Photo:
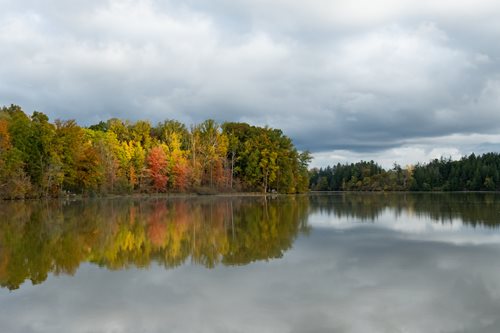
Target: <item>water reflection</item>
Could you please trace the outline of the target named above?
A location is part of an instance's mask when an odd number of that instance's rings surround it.
[[[430,219],[435,222],[448,223],[458,222],[466,225],[477,226],[477,225],[496,228],[500,225],[500,193],[494,193],[336,193],[328,195],[320,194],[310,196],[311,211],[337,218],[349,218],[367,222],[373,222],[389,211],[395,218],[412,216],[422,219]]]
[[[273,332],[347,332],[351,333],[420,332],[442,333],[485,332],[500,332],[500,230],[496,228],[499,211],[498,195],[468,194],[346,194],[321,196],[285,197],[267,201],[262,198],[219,198],[134,201],[128,200],[40,204],[15,203],[2,205],[0,211],[0,277],[3,287],[15,288],[26,279],[45,283],[34,286],[26,282],[16,292],[0,289],[0,331],[16,333],[35,332],[65,333],[70,332]]]
[[[309,226],[334,225],[352,226],[358,222],[372,223],[402,232],[418,231],[423,239],[457,243],[464,242],[487,243],[500,242],[500,234],[480,231],[455,231],[463,226],[474,227],[498,228],[500,221],[500,195],[488,193],[434,194],[378,194],[338,193],[329,195],[296,196],[271,198],[255,197],[236,197],[156,199],[127,199],[63,202],[5,202],[0,205],[0,286],[15,290],[26,280],[31,280],[34,285],[45,281],[49,273],[73,275],[84,261],[115,270],[130,267],[149,267],[153,261],[166,268],[173,268],[189,262],[209,268],[219,265],[244,265],[254,261],[280,258],[292,245],[299,233],[309,233]],[[449,229],[442,230],[443,225]]]
[[[148,267],[153,260],[168,268],[179,266],[189,259],[195,263],[210,268],[220,263],[228,265],[242,265],[257,260],[265,260],[281,257],[291,246],[299,231],[308,232],[307,222],[308,202],[307,197],[290,197],[277,199],[253,198],[225,198],[154,200],[118,200],[32,203],[26,202],[4,203],[0,213],[0,285],[15,290],[28,278],[34,284],[45,281],[49,272],[74,274],[82,262],[88,261],[110,269],[120,269],[131,266]]]

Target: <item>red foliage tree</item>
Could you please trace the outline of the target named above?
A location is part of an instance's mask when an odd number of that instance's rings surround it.
[[[184,191],[187,189],[188,181],[189,167],[186,160],[182,159],[177,161],[173,168],[173,172],[175,176],[174,181],[174,189],[177,191]]]
[[[167,157],[162,147],[158,146],[151,149],[147,159],[149,175],[150,175],[153,182],[153,187],[157,192],[165,190],[168,179],[167,170]]]

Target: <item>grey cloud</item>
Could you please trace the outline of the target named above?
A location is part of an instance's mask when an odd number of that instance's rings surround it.
[[[0,16],[0,55],[4,61],[0,65],[0,104],[20,103],[29,113],[35,109],[45,112],[52,118],[76,118],[84,126],[111,117],[134,119],[147,118],[154,122],[172,117],[191,124],[210,118],[279,127],[296,142],[299,148],[319,152],[346,150],[354,153],[377,152],[384,156],[390,148],[403,147],[408,141],[458,134],[498,133],[500,120],[500,50],[494,12],[499,10],[498,3],[484,0],[482,5],[468,1],[447,6],[429,1],[411,2],[403,6],[397,1],[387,0],[381,5],[347,1],[307,4],[298,1],[276,2],[218,0],[213,2],[189,1],[183,3],[151,1],[78,1],[70,3],[52,0],[42,4],[35,1],[6,1]],[[465,148],[454,145],[461,152]]]

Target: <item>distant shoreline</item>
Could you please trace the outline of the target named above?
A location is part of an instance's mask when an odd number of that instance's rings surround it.
[[[63,195],[59,197],[20,198],[6,199],[0,200],[0,202],[30,201],[61,200],[69,200],[76,199],[74,200],[115,199],[129,198],[132,199],[150,199],[189,198],[218,197],[260,197],[273,196],[271,197],[280,196],[301,195],[308,194],[306,193],[289,194],[281,193],[244,192],[226,192],[203,194],[193,192],[191,193],[154,193],[152,194],[142,193],[122,194],[88,195],[77,194]]]
[[[78,201],[82,200],[115,199],[167,199],[190,198],[225,197],[277,197],[296,196],[317,195],[340,194],[358,194],[362,195],[395,194],[499,194],[500,191],[310,191],[303,193],[273,193],[251,192],[237,192],[231,193],[227,192],[204,194],[194,193],[168,193],[148,194],[144,193],[122,194],[115,194],[88,196],[77,194],[58,197],[50,197],[10,199],[6,199],[0,200],[0,202],[35,201],[60,201],[73,200]]]

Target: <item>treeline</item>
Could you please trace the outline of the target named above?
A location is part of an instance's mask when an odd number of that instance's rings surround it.
[[[0,198],[56,197],[70,193],[90,195],[173,192],[189,192],[212,193],[223,191],[249,191],[295,193],[307,191],[309,178],[307,168],[310,158],[309,152],[298,152],[291,140],[278,129],[256,127],[243,123],[225,123],[220,125],[211,119],[189,128],[176,120],[167,120],[154,126],[147,121],[130,122],[114,119],[84,128],[79,126],[74,120],[49,122],[47,115],[36,111],[29,117],[18,105],[0,108]]]
[[[363,161],[351,164],[337,164],[336,166],[318,169],[311,169],[310,174],[310,186],[312,190],[321,191],[500,191],[500,153],[488,153],[480,156],[472,154],[456,161],[447,158],[435,159],[426,164],[419,164],[403,168],[396,164],[391,170],[386,170],[376,163]]]

